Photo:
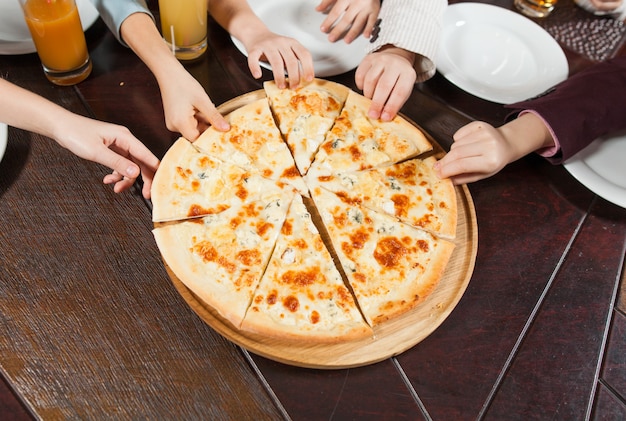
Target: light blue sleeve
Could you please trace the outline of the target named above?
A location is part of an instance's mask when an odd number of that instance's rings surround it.
[[[95,6],[104,22],[117,38],[120,43],[126,45],[121,38],[120,32],[120,28],[125,19],[132,14],[138,12],[147,14],[154,20],[153,16],[149,10],[145,0],[90,0],[93,5]]]

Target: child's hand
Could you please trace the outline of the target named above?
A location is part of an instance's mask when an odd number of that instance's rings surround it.
[[[323,22],[320,28],[322,32],[327,33],[329,41],[334,42],[343,39],[348,44],[355,40],[361,33],[366,38],[370,38],[380,10],[380,0],[323,0],[316,8],[317,12],[327,13],[327,17]]]
[[[447,155],[435,164],[435,169],[440,178],[451,178],[454,184],[464,184],[484,179],[497,173],[512,160],[512,153],[510,145],[499,130],[487,123],[478,121],[474,121],[460,128],[453,136],[454,141]]]
[[[548,128],[540,117],[532,113],[524,113],[517,118],[496,129],[486,122],[474,121],[460,128],[453,136],[454,141],[447,155],[435,164],[435,169],[440,178],[451,178],[455,184],[464,184],[480,180],[494,175],[508,164],[532,152],[547,148],[554,147],[555,142]]]
[[[364,96],[373,100],[368,114],[370,118],[380,119],[384,121],[389,121],[393,119],[409,97],[412,92],[416,78],[416,72],[413,65],[415,54],[397,47],[388,47],[367,55],[357,68],[355,75],[356,86],[363,91]]]
[[[314,77],[314,70],[312,57],[309,51],[302,45],[294,39],[278,35],[271,32],[267,32],[262,36],[257,37],[251,45],[245,45],[248,52],[248,63],[252,76],[258,79],[262,76],[262,72],[260,64],[261,59],[267,61],[271,66],[276,84],[280,88],[286,87],[286,73],[289,78],[289,88],[295,88],[303,82],[311,81]]]

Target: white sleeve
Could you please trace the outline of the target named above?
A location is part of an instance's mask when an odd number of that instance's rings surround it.
[[[384,0],[380,10],[377,36],[372,37],[367,53],[378,50],[382,46],[390,44],[418,54],[415,65],[415,69],[417,73],[417,83],[428,79],[434,75],[436,68],[435,62],[442,31],[443,15],[447,6],[447,0]]]

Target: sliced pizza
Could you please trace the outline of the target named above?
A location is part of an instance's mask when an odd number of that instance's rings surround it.
[[[364,171],[338,173],[325,176],[307,177],[308,187],[319,186],[333,192],[349,203],[361,204],[366,207],[395,217],[401,221],[420,229],[424,229],[436,235],[449,239],[454,239],[456,235],[457,213],[456,191],[450,179],[440,179],[432,168],[436,160],[433,156],[425,159],[413,159],[381,168],[376,168]]]
[[[268,81],[264,83],[264,89],[269,100],[270,107],[276,119],[280,130],[292,153],[297,167],[302,175],[306,174],[317,151],[341,110],[348,94],[349,88],[333,82],[319,79],[315,79],[311,82],[294,89],[279,89],[274,81]]]
[[[238,166],[246,170],[258,173],[267,178],[284,181],[291,184],[303,194],[308,195],[307,189],[296,166],[290,151],[276,126],[268,104],[268,98],[263,98],[245,105],[225,116],[232,128],[226,132],[221,132],[211,127],[204,131],[193,144],[201,152]]]
[[[344,201],[338,195],[318,187],[311,189],[311,193],[329,234],[332,244],[354,293],[360,308],[370,325],[374,326],[405,313],[423,301],[432,292],[444,273],[448,261],[454,248],[454,243],[436,237],[426,231],[416,229],[390,216]]]
[[[313,171],[313,175],[327,175],[336,172],[356,171],[385,166],[414,157],[432,149],[432,145],[418,128],[399,116],[388,122],[371,119],[367,115],[371,101],[351,90],[340,115],[336,120],[334,125],[322,144],[309,171]]]
[[[287,339],[305,339],[318,343],[343,341],[364,337],[373,333],[364,321],[349,290],[346,286],[301,197],[297,196],[292,203],[267,269],[256,291],[241,328],[267,337]]]
[[[154,178],[151,191],[153,210],[153,221],[158,222],[191,218],[220,213],[233,206],[239,206],[243,203],[261,199],[265,196],[278,194],[286,185],[279,181],[271,180],[236,166],[200,152],[192,146],[190,142],[183,138],[179,138],[166,153]]]
[[[220,316],[232,324],[235,328],[239,327],[269,260],[295,192],[288,190],[284,190],[276,194],[267,195],[264,199],[243,204],[239,207],[232,207],[220,213],[209,215],[204,217],[166,224],[156,227],[153,231],[158,247],[166,264],[181,282],[203,301],[217,311]]]

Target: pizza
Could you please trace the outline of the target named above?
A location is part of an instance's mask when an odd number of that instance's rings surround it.
[[[228,132],[222,132],[210,127],[193,143],[194,147],[200,151],[247,170],[255,172],[267,178],[284,181],[291,184],[303,194],[307,194],[307,189],[296,167],[291,154],[276,125],[272,114],[270,110],[268,100],[264,98],[245,105],[226,116],[231,128]]]
[[[274,113],[278,126],[290,149],[297,167],[302,175],[306,174],[318,150],[342,109],[349,92],[347,87],[320,79],[316,79],[310,83],[292,90],[288,89],[279,89],[274,81],[268,81],[264,83],[264,89],[267,94],[270,106]]]
[[[312,197],[317,206],[336,252],[362,312],[370,325],[374,326],[408,311],[424,300],[432,291],[441,277],[454,248],[454,243],[436,237],[426,231],[417,229],[390,216],[355,204],[325,189],[318,187],[312,190]]]
[[[212,313],[242,335],[312,343],[337,343],[375,336],[378,327],[411,311],[424,302],[441,281],[453,252],[457,221],[456,191],[450,180],[440,180],[433,171],[434,158],[425,154],[434,148],[421,130],[400,116],[387,123],[366,117],[371,101],[344,86],[318,79],[297,89],[278,89],[272,81],[264,83],[264,97],[250,102],[225,116],[232,126],[227,133],[208,128],[194,143],[180,137],[163,157],[152,186],[154,237],[169,271],[211,309]]]
[[[335,342],[371,333],[371,329],[364,321],[349,290],[344,283],[335,263],[300,196],[296,196],[292,203],[273,252],[272,257],[258,286],[241,328],[265,336],[276,336],[277,332],[286,338],[301,339],[318,342]]]
[[[353,91],[350,91],[343,108],[333,127],[327,134],[310,168],[313,176],[329,175],[335,172],[357,171],[384,166],[410,158],[431,150],[432,146],[421,131],[404,119],[397,117],[388,122],[370,119],[367,114],[371,101]]]
[[[276,241],[282,228],[294,192],[287,189],[273,194],[269,194],[261,199],[231,207],[219,213],[163,225],[154,229],[154,236],[165,261],[169,267],[202,301],[219,310],[220,314],[237,327],[241,323],[264,270],[269,261]]]
[[[306,176],[308,188],[321,187],[334,193],[348,203],[358,204],[376,211],[390,215],[405,223],[428,231],[443,238],[454,239],[456,232],[457,205],[455,198],[454,186],[447,180],[438,179],[432,167],[437,160],[433,156],[422,159],[412,159],[380,168],[374,168],[362,171],[337,172],[323,176]]]

